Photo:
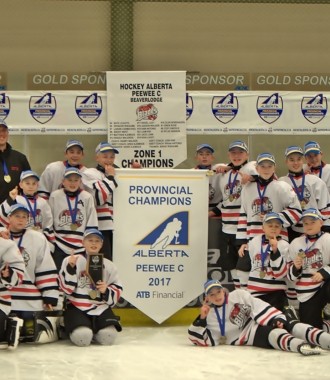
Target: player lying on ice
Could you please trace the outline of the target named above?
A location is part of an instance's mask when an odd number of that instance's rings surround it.
[[[205,301],[200,310],[200,314],[188,329],[189,338],[193,344],[201,346],[215,346],[220,344],[235,345],[239,346],[244,345],[265,348],[272,348],[284,351],[297,352],[303,355],[316,355],[322,352],[320,348],[330,350],[330,334],[306,324],[300,323],[290,309],[283,313],[261,300],[252,296],[248,291],[237,289],[229,293],[217,280],[210,280],[204,284]]]

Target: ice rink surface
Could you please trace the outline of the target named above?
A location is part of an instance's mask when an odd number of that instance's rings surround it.
[[[147,379],[168,380],[250,380],[297,380],[330,380],[330,351],[325,351],[319,356],[305,357],[296,353],[291,353],[247,347],[222,346],[206,348],[192,346],[187,339],[187,328],[183,326],[177,327],[125,327],[119,335],[115,346],[107,347],[94,344],[83,348],[73,346],[69,340],[60,341],[46,345],[37,345],[20,344],[15,351],[0,351],[0,378],[4,380],[46,380],[56,379],[67,380],[71,379],[84,380],[143,380]]]

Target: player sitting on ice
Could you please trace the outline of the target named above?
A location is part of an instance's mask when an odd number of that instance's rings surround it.
[[[243,346],[253,346],[263,348],[272,348],[284,351],[298,352],[304,355],[313,355],[320,354],[321,348],[330,350],[330,334],[306,324],[301,323],[292,316],[289,309],[286,315],[265,302],[252,296],[248,291],[238,289],[229,293],[217,280],[210,280],[204,284],[205,302],[201,308],[200,314],[188,329],[189,339],[193,344],[201,346],[213,346],[221,344]]]

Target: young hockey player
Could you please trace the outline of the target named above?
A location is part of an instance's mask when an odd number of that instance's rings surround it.
[[[115,168],[119,167],[114,163],[116,155],[120,152],[108,142],[102,142],[95,148],[97,166],[94,168],[89,168],[83,172],[83,183],[86,190],[92,194],[95,200],[98,222],[98,227],[104,237],[102,251],[106,258],[112,261],[113,253],[113,192],[117,185],[115,178]]]
[[[9,222],[7,216],[12,205],[19,203],[25,205],[30,211],[28,222],[26,228],[32,228],[43,233],[52,246],[54,242],[53,223],[53,219],[51,210],[48,202],[37,194],[39,177],[35,172],[29,170],[21,173],[19,186],[10,191],[9,196],[0,206],[0,221],[3,226],[7,227]]]
[[[236,274],[236,267],[238,259],[238,247],[236,243],[236,235],[238,223],[238,219],[241,205],[241,194],[244,184],[250,181],[252,175],[257,175],[255,161],[248,162],[249,154],[248,148],[245,142],[237,140],[230,143],[228,149],[228,156],[229,160],[228,169],[219,178],[220,189],[222,196],[222,200],[219,205],[221,213],[222,229],[225,243],[221,252],[220,262],[223,270],[230,270],[236,288],[240,286]]]
[[[325,183],[319,177],[303,172],[303,151],[301,147],[297,146],[290,146],[285,150],[286,164],[289,172],[286,176],[280,177],[279,180],[287,183],[292,186],[300,202],[302,210],[303,211],[308,208],[315,208],[319,210],[324,220],[329,219],[330,215],[330,197]],[[289,228],[289,240],[290,242],[296,237],[300,236],[303,232],[303,228],[301,223],[297,223]]]
[[[22,281],[25,267],[23,259],[19,252],[15,243],[0,237],[0,349],[3,349],[7,348],[12,349],[16,348],[18,341],[19,331],[22,326],[22,321],[17,318],[7,318],[11,310],[11,296],[10,289],[15,286],[18,286]]]
[[[122,288],[115,265],[109,260],[104,258],[103,262],[102,279],[94,283],[87,272],[87,265],[88,261],[93,259],[92,255],[100,252],[103,242],[103,235],[98,229],[87,229],[84,234],[83,244],[86,252],[76,255],[72,255],[64,259],[62,265],[60,272],[60,286],[65,293],[67,298],[67,306],[64,313],[64,324],[71,341],[78,346],[86,346],[90,345],[93,338],[99,343],[105,345],[112,345],[118,333],[122,329],[118,319],[113,313],[112,308],[117,302],[121,296]]]
[[[65,151],[65,161],[56,161],[51,163],[47,165],[45,169],[41,175],[40,179],[38,192],[40,196],[46,199],[49,199],[51,193],[56,190],[62,187],[62,181],[64,173],[67,168],[72,167],[79,169],[81,172],[86,169],[82,162],[84,155],[84,146],[80,141],[76,140],[68,140],[66,144]]]
[[[16,244],[25,264],[25,269],[22,283],[15,286],[10,290],[12,300],[11,315],[20,318],[24,321],[22,332],[22,337],[41,343],[57,340],[56,320],[49,320],[47,312],[52,310],[57,305],[59,293],[58,288],[58,278],[56,268],[51,255],[48,242],[44,235],[32,229],[26,229],[26,225],[29,217],[29,211],[24,205],[17,203],[11,207],[8,215],[9,221],[8,230],[11,238]],[[29,331],[30,326],[35,322],[36,318],[44,320],[38,325],[41,326],[45,323],[49,325],[47,329],[35,327],[33,332]]]
[[[229,293],[224,289],[219,281],[211,280],[204,284],[205,302],[200,310],[200,314],[188,329],[188,335],[191,342],[199,346],[215,346],[221,344],[225,344],[237,346],[253,346],[263,348],[273,348],[284,351],[298,352],[304,355],[315,355],[321,352],[320,348],[330,350],[330,334],[302,323],[285,315],[267,303],[253,296],[245,290],[237,289]]]
[[[53,258],[57,268],[60,269],[63,259],[72,253],[79,253],[84,251],[82,242],[84,232],[86,228],[96,228],[98,224],[93,196],[86,191],[81,189],[81,172],[76,168],[70,167],[65,170],[62,181],[63,188],[53,191],[49,199],[49,204],[52,211],[53,217],[55,240],[55,249],[53,254]]]
[[[322,232],[322,217],[317,209],[312,208],[304,210],[301,219],[305,233],[291,242],[289,248],[289,257],[288,278],[295,282],[295,286],[299,303],[299,316],[301,321],[312,325],[319,328],[323,328],[322,308],[330,301],[330,234]]]
[[[245,266],[245,269],[249,271],[248,277],[247,290],[254,296],[263,300],[279,310],[283,311],[285,306],[289,306],[286,294],[287,286],[286,282],[287,272],[287,260],[289,243],[279,237],[283,224],[281,217],[278,213],[271,212],[266,214],[263,221],[263,234],[256,236],[248,242],[248,246],[242,259],[240,257],[239,262],[242,260],[241,267]]]

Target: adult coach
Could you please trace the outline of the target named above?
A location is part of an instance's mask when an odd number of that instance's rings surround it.
[[[29,170],[31,169],[30,165],[25,155],[17,151],[12,149],[11,145],[8,143],[9,133],[8,126],[4,120],[0,119],[0,204],[8,197],[10,191],[18,185],[20,181],[20,175],[22,171]]]

